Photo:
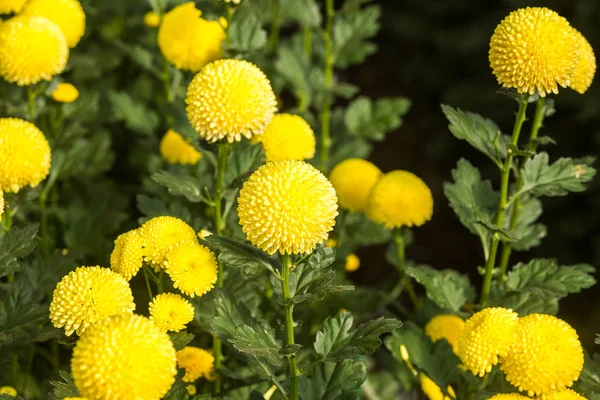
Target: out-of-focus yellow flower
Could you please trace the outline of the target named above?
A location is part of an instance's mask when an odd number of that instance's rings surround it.
[[[72,48],[76,46],[85,32],[86,17],[83,8],[78,0],[28,0],[23,9],[21,14],[24,15],[44,17],[57,25],[61,30],[67,42],[68,47]]]
[[[172,164],[194,165],[198,163],[202,156],[200,152],[196,150],[192,144],[190,139],[186,139],[181,135],[170,128],[162,139],[159,147],[162,157],[168,162]]]
[[[155,28],[159,26],[160,24],[160,16],[156,13],[152,11],[148,11],[144,16],[143,19],[144,25],[151,28]]]
[[[177,352],[177,359],[178,367],[185,370],[185,374],[181,381],[186,382],[193,382],[201,377],[208,378],[214,373],[214,356],[205,350],[191,346],[187,346]]]
[[[189,385],[187,385],[186,388],[187,391],[190,396],[195,396],[197,392],[195,385],[191,384]]]
[[[123,314],[107,318],[91,326],[78,341],[73,352],[71,367],[75,384],[81,395],[91,399],[117,399],[121,400],[160,399],[167,393],[175,381],[177,371],[176,362],[176,352],[168,334],[159,328],[146,317],[130,314]]]
[[[267,163],[254,172],[244,184],[238,199],[238,213],[242,230],[253,244],[268,253],[295,254],[310,253],[318,243],[322,243],[333,228],[337,214],[337,198],[332,185],[319,170],[302,161],[288,160]]]
[[[69,83],[60,83],[52,93],[52,97],[56,102],[70,103],[76,100],[79,96],[79,92],[77,88],[73,85]]]
[[[441,339],[446,339],[453,349],[454,353],[458,353],[458,339],[466,323],[459,317],[455,315],[445,315],[437,315],[430,320],[425,327],[425,332],[433,342],[435,342]]]
[[[495,395],[488,400],[530,400],[530,398],[528,397],[523,396],[519,394],[513,393],[509,393],[511,394],[501,394]]]
[[[533,94],[537,91],[542,98],[549,93],[558,93],[558,86],[568,87],[577,68],[579,57],[579,48],[575,31],[570,25],[567,20],[551,10],[541,7],[527,7],[511,12],[496,28],[491,38],[490,44],[489,59],[492,70],[498,81],[503,87],[516,89],[518,93],[526,93]]]
[[[250,138],[254,135],[261,135],[276,113],[276,98],[270,83],[265,74],[252,63],[241,60],[226,59],[213,62],[205,66],[194,78],[188,88],[186,100],[188,118],[191,124],[203,139],[209,142],[224,140],[230,142],[241,141],[242,137]]]
[[[420,376],[421,386],[422,390],[427,396],[430,400],[451,400],[451,398],[443,395],[441,388],[432,380],[427,376],[421,372]],[[454,391],[452,387],[448,385],[447,391],[455,398],[456,396]]]
[[[51,151],[48,143],[43,133],[34,125],[27,121],[15,118],[0,118],[0,189],[7,192],[17,192],[25,186],[35,187],[48,175],[51,161]]]
[[[22,9],[27,0],[0,0],[0,14],[9,14],[13,13],[18,14]]]
[[[369,195],[372,189],[382,174],[381,170],[373,164],[368,161],[356,158],[352,158],[344,161],[335,166],[331,172],[329,178],[335,189],[337,194],[340,206],[351,211],[360,212],[366,210]]]
[[[212,251],[196,242],[189,241],[177,246],[167,253],[166,262],[166,270],[173,281],[174,287],[193,298],[195,296],[201,296],[212,289],[217,280],[217,261]]]
[[[126,281],[130,281],[132,277],[136,275],[143,265],[144,250],[143,247],[143,239],[138,228],[120,235],[115,241],[115,246],[110,259],[111,269],[124,277]]]
[[[430,190],[424,182],[417,176],[407,171],[396,170],[383,175],[377,182],[372,189],[369,196],[367,208],[367,214],[372,220],[389,228],[420,226],[431,219],[433,211],[433,198]]]
[[[329,238],[326,240],[325,247],[332,248],[337,248],[339,244],[338,240],[334,238]]]
[[[164,16],[158,32],[158,45],[165,58],[177,68],[196,72],[209,63],[222,57],[222,44],[226,36],[223,27],[218,21],[207,21],[201,17],[201,11],[196,8],[194,2],[188,2],[175,7]]]
[[[572,385],[578,378],[583,367],[584,359],[583,350],[576,331],[567,323],[551,315],[539,314],[531,314],[520,319],[516,327],[516,336],[509,351],[504,357],[499,368],[505,373],[507,381],[522,391],[526,391],[531,396],[536,395],[540,396],[553,392],[562,390]]]
[[[191,303],[179,295],[171,293],[158,294],[149,305],[150,318],[161,328],[168,331],[178,332],[186,327],[187,324],[193,320],[194,316],[194,308]]]
[[[361,264],[360,259],[356,254],[352,253],[346,257],[345,264],[345,270],[348,272],[353,272],[359,269]]]
[[[0,394],[5,394],[10,396],[15,397],[17,396],[17,392],[16,389],[10,386],[2,386],[4,387],[0,387]]]
[[[131,289],[123,277],[107,268],[95,267],[80,267],[62,278],[54,290],[50,310],[50,319],[55,328],[65,328],[65,333],[68,337],[74,332],[81,336],[89,326],[112,315],[124,313],[132,313],[135,308],[134,300]]]
[[[576,34],[579,46],[579,59],[578,66],[573,77],[572,76],[570,87],[581,94],[585,93],[591,85],[595,75],[596,69],[596,58],[592,47],[586,39],[580,32],[576,31]]]
[[[494,308],[487,308],[475,314],[467,320],[458,340],[458,355],[463,363],[474,375],[483,376],[491,371],[493,366],[497,364],[500,357],[506,356],[512,343],[514,342],[516,329],[518,321],[518,314],[511,310],[499,307]]]
[[[175,217],[167,216],[159,216],[151,219],[144,223],[140,229],[141,234],[144,247],[144,260],[150,263],[156,269],[160,269],[164,268],[167,254],[170,251],[178,244],[188,241],[197,243],[196,232],[185,222]]]
[[[262,135],[262,143],[266,161],[295,160],[305,160],[314,157],[316,144],[314,133],[309,124],[301,117],[297,115],[287,114],[277,114],[273,118]]]
[[[580,395],[574,391],[570,389],[566,389],[561,391],[550,393],[546,395],[544,395],[543,399],[546,400],[586,400],[586,398]]]

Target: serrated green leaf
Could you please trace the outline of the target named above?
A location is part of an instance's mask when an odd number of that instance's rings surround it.
[[[294,268],[291,272],[289,281],[291,298],[291,302],[295,304],[306,302],[314,302],[322,300],[328,293],[353,290],[354,286],[344,285],[338,285],[334,283],[335,275],[335,271],[331,268],[315,268],[303,263]],[[283,301],[281,282],[278,278],[271,276],[271,280],[274,291],[278,296],[282,304]]]
[[[588,397],[585,398],[590,398],[590,396],[596,394],[596,395],[600,394],[600,354],[594,354],[592,358],[586,351],[584,365],[577,384],[578,388]]]
[[[223,182],[224,187],[228,187],[237,180],[243,179],[264,163],[264,156],[261,146],[253,145],[248,141],[244,141],[231,147]]]
[[[373,101],[366,97],[362,96],[352,102],[348,107],[345,114],[345,124],[348,130],[352,135],[370,140],[380,141],[384,139],[386,134],[399,127],[402,123],[402,116],[408,112],[411,104],[410,100],[402,97],[380,99]]]
[[[56,397],[60,399],[67,397],[78,397],[79,393],[75,385],[74,380],[71,374],[65,371],[60,370],[58,372],[63,381],[50,381],[50,383],[54,388],[53,392]]]
[[[14,227],[2,236],[0,236],[0,277],[11,275],[20,270],[21,266],[18,260],[30,254],[34,249],[37,243],[35,238],[38,230],[38,224],[30,224],[23,227]]]
[[[301,262],[309,268],[315,268],[319,269],[322,268],[326,268],[332,265],[335,260],[335,250],[331,248],[325,247],[319,244],[315,249],[309,256]]]
[[[489,306],[497,306],[512,309],[520,315],[518,316],[525,316],[534,313],[538,313],[556,315],[559,309],[558,298],[545,298],[536,296],[534,293],[530,292],[521,293],[515,292],[511,292],[499,297],[494,296],[490,299]]]
[[[195,335],[187,332],[188,331],[183,331],[179,332],[173,332],[169,333],[169,335],[171,339],[176,350],[180,350],[186,346],[194,339]]]
[[[236,53],[251,53],[259,50],[265,46],[267,42],[267,33],[262,27],[261,19],[256,13],[249,1],[241,5],[236,11],[227,32],[228,36],[227,45],[227,50]]]
[[[151,135],[156,129],[159,123],[159,118],[157,114],[132,98],[128,93],[112,91],[107,95],[112,106],[113,112],[116,118],[124,121],[127,128],[137,133],[147,135]]]
[[[275,69],[279,75],[295,93],[304,97],[303,101],[307,102],[307,105],[311,104],[311,93],[310,72],[311,68],[309,58],[304,52],[286,45],[282,45],[278,50],[277,59],[275,63]]]
[[[541,215],[543,210],[541,201],[531,196],[525,196],[521,201],[517,222],[514,229],[510,230],[511,221],[516,203],[512,203],[506,214],[504,227],[515,240],[511,243],[511,247],[516,250],[524,251],[539,245],[548,232],[546,228],[542,223],[535,223]]]
[[[315,0],[305,0],[301,2],[294,0],[287,0],[282,5],[282,10],[287,17],[298,22],[302,27],[309,28],[316,28],[320,26],[322,21],[322,18],[319,6]]]
[[[472,300],[475,295],[474,289],[471,285],[467,276],[459,274],[456,270],[437,270],[427,266],[406,267],[406,274],[412,277],[418,282],[425,287],[428,298],[434,302],[440,307],[457,313],[467,300]]]
[[[306,400],[329,400],[348,399],[347,394],[359,388],[366,378],[367,372],[366,366],[363,361],[347,359],[337,363],[324,363],[314,368],[308,376],[303,375],[300,380],[300,387],[301,399]]]
[[[368,40],[374,37],[379,29],[379,19],[381,14],[381,10],[379,6],[373,5],[361,9],[338,14],[334,20],[332,30],[333,52],[336,67],[345,68],[353,64],[361,63],[370,55],[376,52],[377,48],[376,44]]]
[[[246,279],[260,275],[263,271],[267,270],[274,274],[274,268],[278,265],[277,261],[270,257],[265,253],[250,245],[236,239],[220,236],[212,235],[206,238],[207,242],[218,251],[218,259],[228,267],[241,268],[243,274]]]
[[[172,195],[182,195],[190,201],[195,203],[200,202],[210,203],[202,193],[202,184],[198,179],[180,171],[175,172],[163,170],[157,172],[152,175],[152,179],[157,183],[166,187]]]

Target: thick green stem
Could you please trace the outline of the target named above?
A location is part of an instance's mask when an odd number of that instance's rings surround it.
[[[47,213],[46,205],[47,195],[47,191],[43,190],[40,194],[39,199],[40,223],[41,246],[43,255],[46,262],[50,261],[49,260],[50,252],[48,232]]]
[[[35,118],[36,108],[35,103],[37,95],[37,91],[31,85],[27,87],[28,107],[29,118],[32,123],[35,123]]]
[[[502,170],[500,196],[495,226],[499,229],[503,228],[508,201],[508,192],[511,168],[514,157],[514,151],[509,148],[507,154]],[[498,248],[500,240],[500,233],[497,232],[492,235],[492,240],[489,257],[486,261],[484,280],[481,293],[480,300],[481,305],[485,306],[487,303],[491,286]],[[528,102],[528,96],[524,95],[519,104],[519,108],[513,130],[512,135],[511,143],[513,147],[517,146],[522,126],[526,118],[526,113]]]
[[[310,57],[312,53],[312,29],[309,27],[305,27],[303,31],[303,47],[305,55],[309,56]]]
[[[289,284],[290,270],[290,256],[286,254],[281,255],[282,265],[282,288],[284,301],[285,315],[285,326],[286,330],[287,344],[291,345],[295,344],[294,333],[293,306],[291,299]],[[299,396],[298,387],[300,372],[297,365],[297,358],[296,353],[288,356],[290,371],[290,400],[298,400]]]
[[[279,38],[281,19],[281,0],[276,0],[273,2],[272,15],[272,21],[269,39],[269,47],[270,51],[274,53],[277,49],[279,44]]]
[[[394,231],[394,237],[397,249],[397,263],[398,261],[397,269],[400,276],[400,281],[406,290],[411,300],[415,307],[419,306],[418,305],[418,298],[410,280],[405,271],[405,244],[401,228]]]
[[[332,42],[332,24],[335,11],[334,8],[334,0],[326,0],[326,24],[324,37],[325,45],[324,85],[324,93],[321,114],[321,133],[320,164],[321,170],[326,172],[328,167],[329,153],[331,147],[330,126],[330,112],[332,100],[333,69],[334,61]]]

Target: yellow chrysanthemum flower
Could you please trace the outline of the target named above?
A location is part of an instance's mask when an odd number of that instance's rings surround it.
[[[226,59],[217,61],[207,65],[196,75],[189,86],[186,99],[188,119],[200,136],[209,142],[213,142],[225,139],[229,142],[240,141],[242,137],[250,138],[254,135],[262,134],[265,129],[272,119],[277,108],[276,98],[269,81],[263,72],[252,63],[241,60]]]
[[[200,377],[209,378],[214,374],[214,356],[205,350],[191,346],[187,346],[177,352],[177,359],[178,367],[185,370],[185,374],[181,381],[186,382],[193,382],[200,378]]]
[[[132,277],[136,275],[143,265],[144,250],[143,247],[143,239],[139,229],[136,229],[120,235],[115,241],[115,246],[111,255],[110,261],[111,269],[125,278],[126,281],[130,281]]]
[[[441,339],[446,339],[453,349],[454,353],[458,353],[458,343],[459,337],[466,323],[459,317],[455,315],[441,315],[437,315],[430,320],[425,327],[425,332],[433,342],[435,342]]]
[[[382,174],[381,170],[373,164],[363,159],[354,158],[345,160],[334,167],[329,176],[329,178],[335,189],[338,197],[340,206],[351,211],[360,212],[366,209],[370,192],[381,176]]]
[[[201,296],[212,289],[217,280],[217,262],[214,254],[207,247],[200,245],[195,241],[190,241],[177,246],[168,253],[166,259],[166,271],[173,281],[174,287],[193,298],[195,296]]]
[[[158,32],[158,44],[161,52],[168,61],[179,69],[196,72],[209,63],[222,57],[222,44],[226,36],[223,27],[219,21],[209,21],[201,18],[201,11],[197,9],[194,2],[189,2],[177,6],[164,16]]]
[[[356,256],[353,252],[346,257],[345,264],[345,271],[349,272],[353,272],[359,269],[360,267],[360,260],[358,256]]]
[[[144,260],[152,264],[156,270],[164,267],[167,253],[178,244],[188,241],[197,242],[196,233],[187,223],[175,217],[167,216],[163,216],[153,218],[144,223],[140,229],[141,234],[144,247]]]
[[[548,394],[543,397],[544,400],[586,400],[586,398],[580,395],[574,391],[570,389],[566,389],[561,391]]]
[[[92,267],[80,267],[62,278],[55,288],[50,308],[50,320],[56,328],[64,328],[68,337],[75,331],[80,336],[91,325],[112,315],[123,313],[130,313],[134,311],[135,307],[132,291],[127,282],[123,277],[107,268],[94,266]]]
[[[196,387],[192,384],[186,386],[186,390],[190,396],[195,396],[197,392],[197,391]]]
[[[561,390],[572,385],[578,378],[583,367],[584,359],[583,350],[576,331],[567,323],[551,315],[537,314],[532,314],[520,319],[517,325],[515,339],[499,368],[505,373],[507,381],[522,391],[526,391],[530,396],[537,395],[544,395],[548,393]]]
[[[338,240],[337,240],[334,238],[328,238],[325,243],[325,247],[332,248],[337,248],[339,244]]]
[[[420,375],[421,387],[424,394],[431,400],[451,400],[451,398],[443,395],[441,388],[432,380],[426,375],[421,373]],[[455,398],[456,396],[454,391],[452,387],[448,385],[447,391]]]
[[[458,355],[465,366],[475,375],[483,376],[491,371],[493,366],[497,364],[500,357],[504,357],[508,352],[510,347],[514,340],[518,319],[518,314],[509,309],[498,307],[494,308],[487,308],[475,314],[467,320],[458,340]]]
[[[155,28],[159,26],[160,24],[160,16],[156,13],[152,11],[148,11],[144,16],[143,19],[144,25],[151,28]]]
[[[530,398],[528,397],[523,396],[519,394],[513,393],[509,393],[511,394],[499,394],[495,395],[488,400],[530,400]]]
[[[430,190],[424,182],[417,176],[407,171],[396,170],[383,175],[377,182],[372,189],[369,196],[367,208],[367,214],[370,219],[389,228],[420,226],[431,219],[433,211],[433,198]]]
[[[67,62],[69,51],[65,38],[59,27],[44,17],[34,16],[23,16],[19,15],[0,24],[0,76],[8,82],[16,83],[20,86],[34,84],[42,80],[51,80],[54,75],[63,72]]]
[[[67,42],[68,47],[72,48],[76,46],[82,37],[85,31],[86,15],[81,5],[78,0],[28,0],[23,9],[21,14],[24,15],[44,17],[57,25],[61,30]]]
[[[194,165],[198,163],[202,156],[200,152],[196,150],[192,144],[190,144],[190,139],[186,139],[181,135],[170,128],[162,139],[159,147],[162,157],[168,162],[172,164]]]
[[[13,13],[18,14],[22,9],[27,0],[0,0],[0,14],[9,14]]]
[[[195,311],[193,305],[188,301],[179,295],[172,293],[158,294],[149,305],[150,318],[161,328],[168,331],[178,332],[186,327],[187,324],[193,320]]]
[[[316,144],[314,133],[309,124],[300,116],[289,114],[277,114],[273,118],[262,135],[262,143],[266,161],[293,160],[304,160],[314,157]]]
[[[571,80],[570,87],[581,94],[585,93],[591,85],[595,75],[596,69],[596,60],[593,48],[586,39],[580,32],[576,31],[576,34],[579,46],[579,59],[578,66]]]
[[[244,184],[238,199],[238,213],[242,229],[251,243],[268,253],[295,254],[310,253],[318,243],[324,242],[333,228],[337,214],[337,198],[333,187],[323,174],[311,165],[301,161],[288,160],[267,163],[254,172]]]
[[[7,192],[17,192],[25,186],[35,187],[48,176],[51,160],[51,151],[48,143],[43,133],[34,125],[27,121],[15,118],[0,118],[0,189]]]
[[[549,93],[558,93],[558,86],[568,87],[577,68],[579,56],[578,43],[575,31],[569,24],[567,20],[548,8],[528,7],[511,12],[496,28],[491,38],[490,44],[489,59],[492,70],[498,81],[503,87],[516,89],[518,93],[526,93],[533,94],[537,91],[542,98]]]
[[[114,399],[125,400],[158,400],[167,393],[175,381],[177,371],[176,362],[176,351],[167,333],[158,327],[146,317],[132,314],[120,314],[103,320],[89,328],[76,344],[71,362],[72,375],[80,394],[91,399],[100,400],[110,400]]]
[[[17,392],[16,389],[10,386],[2,386],[4,387],[0,387],[0,394],[5,394],[10,396],[15,397],[17,396]]]
[[[52,93],[52,97],[55,101],[65,103],[70,103],[76,100],[79,96],[79,92],[77,88],[73,85],[69,83],[60,83]]]

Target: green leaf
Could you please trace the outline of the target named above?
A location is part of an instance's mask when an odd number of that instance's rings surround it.
[[[522,174],[523,180],[523,186],[513,197],[520,196],[526,193],[530,193],[536,196],[563,196],[571,192],[580,192],[586,189],[585,183],[590,182],[595,175],[596,170],[592,167],[584,163],[579,164],[570,158],[561,158],[552,164],[549,164],[549,157],[547,153],[543,152],[526,161],[524,167]]]
[[[212,235],[206,238],[207,242],[218,251],[218,259],[228,267],[236,268],[240,268],[245,278],[250,278],[260,275],[265,269],[274,274],[274,269],[278,264],[274,259],[270,258],[267,254],[248,244],[236,239],[220,236]]]
[[[318,268],[316,269],[325,268],[331,266],[335,260],[335,250],[331,248],[325,247],[319,244],[315,249],[303,262],[308,268]]]
[[[499,306],[512,309],[520,315],[518,316],[525,316],[534,313],[538,313],[554,315],[558,313],[559,306],[557,298],[544,298],[536,296],[534,293],[529,292],[525,293],[511,292],[500,297],[492,296],[489,302],[490,306]]]
[[[373,101],[367,97],[361,96],[352,102],[348,107],[345,114],[345,124],[348,130],[352,135],[370,140],[380,141],[384,139],[386,134],[399,127],[402,123],[402,116],[408,112],[411,104],[410,100],[402,97],[380,99]]]
[[[118,120],[123,120],[127,128],[137,133],[148,135],[153,134],[158,126],[159,122],[159,118],[157,114],[132,98],[128,93],[112,91],[107,95],[112,106],[113,113]]]
[[[38,224],[30,224],[23,227],[14,227],[2,236],[0,236],[0,277],[11,275],[20,270],[21,266],[17,259],[23,258],[30,254],[34,249],[37,243],[36,236],[38,229]]]
[[[600,394],[600,354],[594,354],[593,358],[585,351],[585,362],[577,384],[578,387],[588,399],[592,395],[596,395]]]
[[[335,271],[331,268],[316,268],[305,263],[301,263],[290,274],[290,286],[291,302],[295,304],[301,303],[306,301],[311,303],[322,300],[328,293],[353,290],[354,286],[344,285],[338,285],[334,282],[335,276]],[[283,303],[283,299],[281,286],[281,282],[277,277],[271,276],[271,281],[275,294],[277,294],[281,303]]]
[[[50,383],[54,388],[53,392],[56,397],[60,399],[67,397],[76,397],[80,396],[78,391],[74,383],[74,380],[71,374],[65,371],[60,370],[58,372],[63,381],[50,381]]]
[[[348,399],[347,394],[359,388],[365,380],[367,375],[367,369],[364,362],[357,360],[347,359],[337,363],[324,363],[311,370],[309,375],[302,375],[300,381],[300,387],[301,399],[306,400],[329,400]]]
[[[236,146],[231,146],[223,182],[224,187],[228,187],[237,180],[246,180],[244,178],[264,163],[263,151],[261,146],[253,145],[247,140],[236,144]]]
[[[446,105],[442,105],[442,110],[450,123],[448,128],[457,139],[465,140],[472,146],[487,156],[500,167],[502,166],[501,160],[506,157],[509,143],[507,137],[501,133],[500,129],[493,121],[484,118],[478,114],[463,111]]]
[[[376,44],[368,40],[374,37],[379,29],[379,20],[381,13],[380,7],[373,5],[362,9],[338,14],[334,20],[332,30],[333,54],[336,67],[342,68],[346,68],[351,65],[361,63],[370,55],[376,52],[377,48]]]
[[[198,179],[180,171],[174,172],[162,170],[152,175],[152,179],[157,183],[166,187],[171,194],[176,195],[182,195],[190,201],[195,203],[200,202],[209,203],[209,200],[201,192],[202,184]]]
[[[180,350],[186,346],[194,339],[195,335],[187,332],[188,331],[183,331],[179,332],[173,332],[169,333],[169,335],[171,339],[176,350]]]
[[[521,200],[520,210],[516,225],[513,230],[510,230],[511,218],[512,218],[516,203],[512,203],[506,213],[504,229],[507,229],[514,240],[511,244],[511,247],[516,250],[524,251],[539,245],[548,232],[546,228],[542,223],[535,223],[541,215],[543,210],[541,201],[531,196],[524,196]]]
[[[260,17],[254,13],[256,12],[249,3],[253,2],[244,2],[236,11],[227,32],[228,36],[227,49],[235,53],[250,53],[255,52],[263,48],[267,42],[267,33],[262,27]]]
[[[300,2],[295,0],[289,0],[284,2],[282,10],[288,18],[295,20],[303,27],[308,28],[316,28],[320,26],[322,22],[322,18],[319,6],[315,0],[305,0]]]
[[[385,370],[381,370],[376,372],[370,371],[365,382],[362,386],[363,391],[369,395],[369,400],[397,400],[401,388],[397,378],[389,371]]]
[[[456,270],[437,270],[427,266],[420,266],[412,267],[406,268],[406,274],[412,277],[425,287],[428,298],[434,302],[440,307],[454,312],[458,312],[465,302],[474,298],[475,294],[475,290],[471,285],[467,276],[459,274]]]

